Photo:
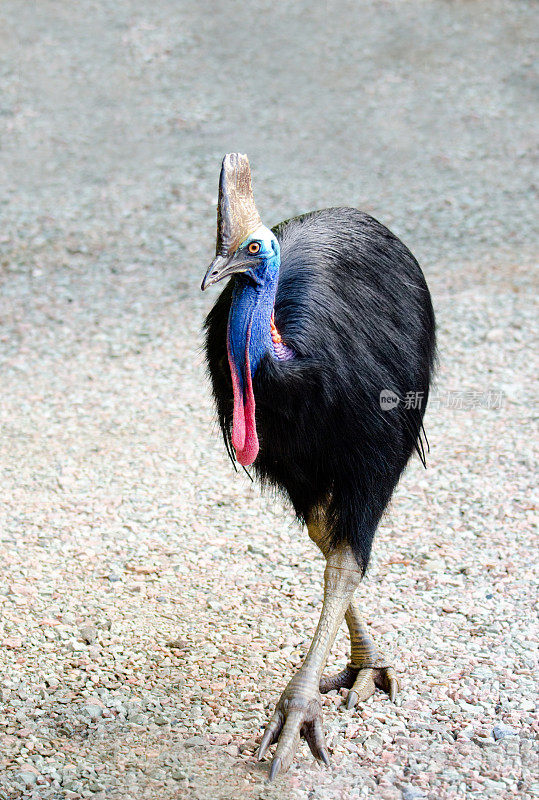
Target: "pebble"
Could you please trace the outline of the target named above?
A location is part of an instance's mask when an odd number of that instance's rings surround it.
[[[417,787],[410,785],[402,785],[401,788],[402,800],[420,800],[426,796],[423,791]]]
[[[83,640],[86,644],[90,645],[94,643],[96,639],[98,634],[98,628],[94,625],[84,625],[80,630],[80,635]]]
[[[90,779],[87,784],[87,787],[90,792],[95,793],[99,792],[104,791],[104,785],[98,781],[93,779]]]
[[[208,743],[206,739],[202,736],[192,736],[184,741],[184,746],[187,748],[202,746],[203,747],[207,747]]]
[[[500,740],[505,738],[519,735],[519,731],[508,725],[502,723],[498,723],[492,730],[492,735],[495,740]]]
[[[167,647],[176,649],[181,650],[185,649],[188,645],[187,640],[183,639],[171,639],[166,642]]]
[[[82,708],[82,713],[87,715],[92,720],[96,720],[103,715],[103,708],[99,705],[91,703],[86,703]]]
[[[170,774],[173,779],[177,781],[181,781],[186,780],[188,776],[186,772],[182,768],[178,767],[172,767]]]
[[[17,773],[17,777],[27,786],[32,786],[36,784],[39,773],[33,768],[23,768]]]
[[[383,744],[383,740],[381,736],[377,734],[373,734],[363,741],[363,746],[368,749],[375,751],[380,750]]]

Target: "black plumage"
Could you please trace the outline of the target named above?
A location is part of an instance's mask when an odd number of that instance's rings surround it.
[[[283,491],[289,497],[299,519],[305,521],[318,505],[327,506],[328,534],[333,545],[345,540],[350,544],[363,571],[367,568],[375,530],[414,448],[422,455],[422,418],[427,401],[435,356],[435,320],[429,292],[418,262],[399,239],[373,218],[352,208],[333,208],[290,219],[273,229],[282,250],[274,320],[284,342],[294,349],[296,358],[281,362],[267,353],[257,369],[253,383],[260,450],[253,467],[258,479]],[[227,449],[230,455],[233,406],[232,384],[227,356],[227,324],[234,282],[248,279],[241,274],[232,276],[206,319],[206,354],[218,416]],[[401,400],[392,410],[381,410],[380,393],[391,389]]]

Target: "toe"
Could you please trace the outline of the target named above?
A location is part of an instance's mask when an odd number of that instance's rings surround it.
[[[387,694],[392,702],[394,702],[399,688],[398,680],[394,668],[390,666],[376,669],[374,678],[375,684]]]
[[[356,679],[348,696],[347,705],[348,710],[353,707],[358,703],[365,700],[372,696],[375,692],[374,671],[372,668],[364,668],[359,671]]]
[[[280,734],[277,747],[268,780],[272,780],[280,772],[286,772],[292,762],[296,750],[300,740],[300,733],[303,722],[303,716],[301,711],[292,711],[287,717]]]
[[[323,676],[320,681],[319,688],[320,693],[324,694],[334,689],[347,688],[351,688],[354,683],[358,671],[349,665],[335,675],[331,676]]]
[[[329,755],[326,746],[322,726],[321,718],[317,717],[311,722],[304,725],[302,732],[314,757],[318,760],[323,762],[327,766],[329,766]]]
[[[283,717],[280,711],[277,710],[267,726],[260,744],[258,754],[258,761],[262,760],[269,746],[273,744],[277,739],[283,725]]]

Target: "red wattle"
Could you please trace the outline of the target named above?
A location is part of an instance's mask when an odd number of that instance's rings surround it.
[[[253,463],[258,455],[259,445],[256,428],[255,413],[255,401],[252,382],[248,349],[249,339],[248,334],[246,347],[245,372],[245,393],[244,424],[245,436],[243,449],[237,450],[236,454],[238,462],[243,466],[247,466]]]
[[[245,361],[245,404],[240,384],[239,376],[227,342],[228,357],[231,374],[234,400],[232,433],[231,438],[236,454],[237,461],[244,466],[252,464],[256,458],[259,450],[259,444],[256,430],[255,411],[255,402],[250,367],[249,352],[250,326],[246,338]]]
[[[236,451],[243,450],[245,442],[245,421],[243,395],[240,384],[239,378],[234,361],[231,355],[230,348],[227,343],[228,358],[231,374],[234,401],[233,414],[233,424],[231,440]]]

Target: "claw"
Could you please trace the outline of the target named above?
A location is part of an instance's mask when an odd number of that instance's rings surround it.
[[[282,727],[282,718],[280,712],[277,710],[267,726],[260,744],[257,758],[258,762],[262,760],[269,746],[275,742]]]
[[[388,667],[385,672],[385,681],[387,686],[386,690],[388,694],[391,701],[395,703],[396,696],[399,688],[399,684],[394,670],[392,667]]]
[[[319,690],[321,694],[325,694],[333,689],[350,688],[353,686],[357,673],[357,669],[355,669],[348,664],[342,671],[335,675],[331,676],[323,676],[320,681]]]
[[[322,747],[320,751],[320,759],[324,764],[328,768],[330,764],[330,760],[329,755],[325,747]]]
[[[297,709],[288,712],[282,729],[279,734],[278,743],[277,748],[275,752],[274,761],[279,760],[279,770],[286,772],[292,762],[295,753],[299,744],[304,717],[302,711]]]
[[[312,721],[303,726],[302,731],[304,737],[314,757],[328,767],[330,762],[329,756],[326,748],[322,725],[319,716]]]
[[[352,710],[350,709],[354,708],[358,701],[358,695],[352,688],[349,692],[346,706],[347,710]]]
[[[365,668],[360,670],[354,683],[353,690],[357,695],[359,701],[364,701],[374,694],[376,688],[375,683],[375,670],[371,668]]]
[[[268,782],[273,781],[280,771],[281,765],[281,760],[278,756],[272,762],[268,778]]]
[[[395,701],[399,686],[395,671],[392,667],[365,667],[360,669],[349,664],[346,668],[336,675],[329,677],[323,677],[320,682],[320,692],[325,693],[333,689],[346,688],[350,689],[345,707],[349,710],[356,706],[358,702],[364,701],[374,694],[376,686],[388,694],[391,701]]]

